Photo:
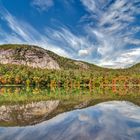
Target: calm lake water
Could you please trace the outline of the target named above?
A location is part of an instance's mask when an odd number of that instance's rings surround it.
[[[71,111],[72,112],[63,113],[49,120],[33,126],[19,127],[0,127],[0,140],[55,140],[140,140],[140,107],[137,106],[129,102],[121,101],[109,101],[111,102],[106,102],[98,104],[94,106],[83,109]]]

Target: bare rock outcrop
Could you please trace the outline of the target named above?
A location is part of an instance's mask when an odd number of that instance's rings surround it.
[[[80,68],[88,70],[89,68],[90,67],[86,64],[82,62],[78,61],[77,61],[74,63],[80,67]]]
[[[22,48],[20,49],[0,49],[0,63],[3,64],[10,64],[25,65],[36,68],[49,69],[60,69],[59,65],[53,58],[49,56],[45,50],[36,48],[32,49]]]

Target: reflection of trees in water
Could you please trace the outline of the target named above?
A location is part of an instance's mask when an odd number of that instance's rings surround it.
[[[82,84],[78,81],[72,82],[74,81],[67,81],[69,82],[65,83],[65,86],[61,86],[57,83],[55,81],[51,83],[51,85],[50,86],[45,88],[45,87],[9,87],[0,87],[0,94],[2,95],[6,94],[11,95],[25,95],[23,94],[30,95],[66,95],[77,95],[90,94],[92,95],[101,94],[105,95],[110,94],[117,94],[121,95],[132,94],[136,94],[140,93],[140,86],[131,86],[127,85],[124,83],[120,86],[116,84],[108,85],[110,86],[98,84],[95,80],[95,82],[91,80],[89,83],[84,85]]]
[[[2,87],[1,85],[0,90],[0,94],[7,94],[5,93],[12,94],[20,94],[20,93],[22,89],[19,87],[8,87],[10,86],[6,87]]]

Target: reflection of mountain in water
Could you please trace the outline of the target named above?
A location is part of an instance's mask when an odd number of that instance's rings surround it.
[[[0,106],[0,124],[8,126],[11,125],[13,126],[18,125],[24,125],[24,126],[28,124],[33,124],[38,122],[42,120],[43,121],[45,117],[49,116],[49,114],[50,114],[57,108],[59,104],[59,100],[52,100],[54,101],[49,100],[48,101],[32,102],[33,103],[24,104],[8,105],[4,105]]]
[[[131,139],[139,140],[140,136],[140,108],[132,103],[128,102],[110,101],[112,102],[101,103],[95,106],[80,110],[77,110],[66,113],[61,114],[50,120],[39,124],[34,126],[21,127],[17,127],[11,128],[13,127],[5,128],[0,128],[0,139],[8,140],[12,138],[12,139],[17,140],[17,139],[24,140],[22,139],[30,140],[31,138],[35,140],[41,139],[42,140],[76,140],[86,140],[84,139],[91,140],[125,140],[133,140]]]

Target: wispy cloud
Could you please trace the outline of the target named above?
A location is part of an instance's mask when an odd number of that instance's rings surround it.
[[[59,46],[68,52],[69,52],[69,53],[73,58],[78,59],[84,59],[83,55],[86,56],[84,55],[88,56],[91,55],[91,51],[95,49],[94,44],[92,44],[89,40],[89,39],[79,35],[76,35],[70,31],[67,27],[60,27],[59,30],[52,29],[48,29],[48,27],[46,30],[46,34],[51,41],[52,39],[52,43],[53,43]]]
[[[54,5],[54,1],[52,0],[32,0],[32,1],[31,5],[38,9],[40,11],[46,11]]]
[[[78,36],[73,33],[65,26],[61,26],[57,29],[54,29],[46,27],[44,30],[44,33],[41,33],[38,31],[30,24],[25,21],[20,20],[15,17],[10,13],[2,6],[1,5],[1,9],[0,16],[4,22],[6,22],[7,25],[10,30],[9,33],[6,31],[2,29],[0,29],[1,31],[0,36],[4,37],[3,38],[3,40],[1,37],[0,44],[6,43],[10,43],[29,44],[37,45],[50,50],[62,56],[78,59],[80,59],[81,56],[85,55],[89,55],[90,53],[91,48],[93,48],[93,44],[90,43],[88,39],[81,36]],[[87,54],[83,53],[86,52]]]
[[[12,15],[2,6],[0,6],[1,10],[0,11],[0,16],[5,23],[6,21],[8,28],[11,30],[8,32],[0,28],[0,38],[1,36],[0,44],[9,43],[14,44],[12,43],[21,44],[31,44],[40,46],[49,50],[51,50],[60,55],[69,57],[69,54],[58,45],[58,46],[53,44],[49,38],[47,38],[45,34],[42,34],[33,27],[33,26],[26,22],[18,19]]]
[[[134,63],[137,56],[139,52],[139,49],[138,49],[132,50],[136,52],[132,57],[129,55],[125,55],[124,59],[124,54],[132,51],[129,47],[140,47],[140,37],[139,39],[135,39],[136,34],[140,32],[139,24],[138,26],[134,23],[138,21],[138,15],[140,15],[140,1],[138,0],[129,1],[127,0],[115,0],[114,2],[110,0],[92,1],[94,0],[81,0],[82,3],[85,7],[88,12],[89,12],[90,16],[86,16],[82,21],[90,19],[90,24],[86,25],[85,24],[85,29],[88,34],[88,35],[92,36],[96,39],[97,45],[96,45],[98,52],[96,53],[100,54],[99,63],[101,65],[109,67],[121,67],[128,66],[128,62],[130,64]],[[132,60],[130,61],[127,60]]]

